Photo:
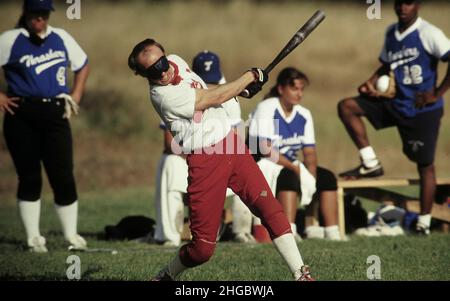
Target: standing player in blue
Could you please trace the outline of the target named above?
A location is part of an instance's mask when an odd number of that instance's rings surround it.
[[[419,17],[420,1],[408,0],[396,0],[394,6],[398,21],[387,29],[383,48],[380,57],[382,65],[369,79],[359,87],[360,96],[342,100],[338,106],[339,115],[353,141],[359,149],[362,163],[356,168],[339,174],[346,178],[374,177],[383,175],[383,170],[368,139],[362,119],[364,115],[377,130],[393,126],[397,127],[403,143],[403,152],[409,159],[417,164],[420,180],[420,193],[421,213],[417,222],[416,231],[422,234],[429,234],[431,217],[430,213],[433,205],[436,188],[436,180],[434,164],[435,151],[440,124],[440,120],[443,114],[443,96],[450,86],[450,63],[445,77],[441,84],[437,87],[437,66],[439,60],[448,61],[450,57],[450,41],[441,30]],[[396,93],[394,99],[386,99],[381,97],[374,87],[376,82],[380,75],[391,72],[395,73]]]
[[[69,119],[72,113],[76,114],[88,74],[87,56],[77,43],[65,30],[48,26],[50,11],[54,10],[51,0],[24,0],[23,13],[16,28],[5,32],[0,37],[0,65],[4,70],[8,88],[6,94],[0,91],[0,108],[4,113],[4,136],[18,175],[18,187],[17,196],[19,212],[26,231],[28,247],[35,252],[47,252],[46,241],[40,232],[39,225],[42,182],[41,173],[41,161],[44,166],[53,191],[56,210],[61,223],[65,239],[75,248],[81,249],[86,248],[86,241],[77,233],[78,200],[73,170],[73,160],[72,139]],[[75,72],[73,87],[70,92],[67,81],[67,68]]]

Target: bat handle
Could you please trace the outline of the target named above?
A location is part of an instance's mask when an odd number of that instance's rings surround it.
[[[239,95],[239,96],[246,97],[246,98],[249,97],[250,94],[248,90],[246,89],[244,89]]]

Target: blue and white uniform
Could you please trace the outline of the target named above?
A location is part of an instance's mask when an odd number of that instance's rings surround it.
[[[292,162],[298,161],[298,151],[308,146],[315,147],[315,138],[313,120],[312,116],[309,110],[300,105],[295,105],[290,115],[287,117],[282,108],[278,97],[271,97],[259,103],[252,115],[249,127],[249,147],[254,153],[254,148],[253,144],[262,139],[266,139],[271,141],[272,148],[276,149],[278,152]],[[258,165],[263,173],[274,195],[276,194],[279,173],[283,170],[283,166],[275,163],[269,159],[263,158],[258,161]]]
[[[24,27],[8,30],[0,35],[0,66],[3,68],[7,85],[7,96],[21,98],[17,101],[18,107],[12,107],[13,115],[9,112],[5,113],[3,130],[7,146],[13,160],[18,178],[18,187],[17,196],[20,214],[27,233],[29,247],[45,245],[45,238],[40,235],[38,222],[40,214],[40,199],[42,188],[42,165],[44,165],[49,182],[52,188],[58,216],[61,222],[65,239],[78,248],[86,248],[86,242],[77,232],[78,200],[74,172],[72,133],[66,113],[66,100],[60,94],[70,94],[67,78],[68,68],[76,72],[82,70],[88,62],[87,55],[70,35],[64,30],[47,25],[46,32],[38,37],[33,35]],[[45,10],[52,8],[51,1],[27,1],[23,3],[26,9],[22,18],[37,7]],[[83,81],[87,74],[82,74]]]
[[[419,17],[413,24],[400,34],[398,22],[389,26],[386,32],[384,45],[379,58],[382,63],[389,66],[394,73],[397,89],[397,93],[394,99],[385,101],[373,100],[365,96],[360,95],[356,100],[361,109],[365,112],[365,116],[377,130],[393,126],[397,127],[402,141],[404,154],[412,161],[425,166],[433,163],[440,125],[440,120],[443,115],[443,101],[442,97],[434,103],[427,104],[421,108],[416,107],[417,98],[416,93],[421,92],[434,91],[437,85],[437,67],[439,60],[448,61],[450,57],[450,41],[441,30]]]
[[[249,136],[261,139],[267,139],[271,141],[272,147],[277,149],[283,155],[292,162],[297,160],[298,151],[307,146],[315,146],[315,138],[313,120],[312,116],[309,110],[300,105],[295,105],[290,115],[286,116],[277,97],[273,97],[263,101],[257,107],[251,119],[249,130]]]
[[[440,29],[419,17],[414,24],[401,34],[398,28],[398,23],[389,26],[386,32],[384,45],[379,58],[382,63],[389,65],[394,72],[397,86],[397,94],[394,100],[394,108],[404,116],[409,117],[413,117],[421,113],[435,110],[444,106],[442,97],[434,104],[425,107],[421,109],[414,108],[416,100],[415,93],[429,91],[435,88],[437,79],[437,65],[439,60],[448,61],[450,57],[450,41]]]
[[[12,29],[3,33],[0,37],[0,65],[4,70],[6,80],[8,84],[8,94],[16,96],[50,98],[62,93],[69,94],[69,89],[67,81],[67,70],[69,67],[72,71],[76,72],[84,67],[88,61],[86,54],[70,34],[68,34],[65,30],[48,26],[45,41],[40,45],[33,44],[30,40],[28,31],[23,28]]]

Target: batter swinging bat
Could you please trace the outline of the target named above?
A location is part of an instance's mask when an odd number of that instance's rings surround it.
[[[325,17],[325,13],[321,10],[317,10],[314,14],[294,35],[279,53],[273,60],[265,69],[265,71],[267,74],[281,61],[291,52],[306,39],[309,34],[323,21]],[[245,90],[241,93],[248,95],[248,91]]]

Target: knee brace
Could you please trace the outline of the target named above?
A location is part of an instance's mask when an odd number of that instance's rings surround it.
[[[212,256],[214,252],[216,244],[215,242],[207,242],[200,239],[196,239],[182,247],[181,248],[179,253],[181,262],[188,267],[194,267],[202,264],[208,261]]]

